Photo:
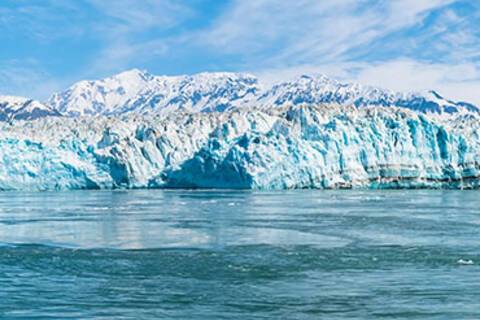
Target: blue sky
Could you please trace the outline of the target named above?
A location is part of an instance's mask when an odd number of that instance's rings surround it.
[[[424,0],[195,0],[0,0],[0,94],[23,95],[45,100],[53,91],[62,90],[78,80],[100,78],[131,68],[145,69],[155,74],[181,74],[205,71],[238,71],[254,73],[267,83],[287,80],[303,73],[314,74],[322,73],[333,77],[400,90],[414,90],[435,89],[449,97],[480,103],[480,1]]]

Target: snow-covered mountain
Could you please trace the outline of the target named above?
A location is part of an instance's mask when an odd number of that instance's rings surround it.
[[[478,108],[471,104],[447,100],[434,91],[422,93],[401,93],[379,88],[352,83],[342,83],[324,76],[302,76],[292,81],[280,83],[271,87],[262,86],[256,77],[246,74],[224,73],[202,73],[190,76],[155,76],[143,71],[135,69],[101,80],[79,82],[64,92],[53,95],[48,103],[50,107],[67,116],[89,115],[115,115],[133,112],[143,114],[153,112],[164,114],[181,111],[198,112],[221,111],[230,110],[234,108],[251,107],[269,108],[289,105],[332,103],[359,107],[372,106],[396,106],[426,113],[453,113],[461,111],[479,112]]]
[[[30,122],[18,122],[11,124],[0,124],[0,190],[34,190],[108,188],[235,188],[258,189],[315,188],[396,188],[419,187],[480,188],[480,117],[474,113],[459,113],[446,117],[418,113],[404,108],[388,107],[362,107],[332,105],[276,107],[269,110],[243,109],[217,113],[176,113],[168,115],[130,115],[122,117],[68,118],[49,117]]]
[[[421,93],[401,93],[379,88],[352,83],[342,83],[324,76],[302,76],[294,80],[270,86],[262,85],[256,77],[248,74],[232,73],[203,73],[187,76],[156,76],[144,71],[133,69],[102,80],[78,82],[63,92],[53,94],[45,104],[25,98],[3,97],[0,101],[0,121],[23,120],[31,120],[46,116],[59,115],[70,117],[85,116],[139,114],[157,113],[163,115],[178,112],[221,112],[241,108],[252,108],[267,109],[297,105],[316,105],[330,103],[355,106],[359,108],[368,106],[401,107],[424,113],[449,114],[459,112],[480,112],[478,108],[471,104],[449,100],[432,91]]]
[[[146,72],[135,69],[102,80],[92,81],[83,81],[74,85],[64,92],[52,95],[48,103],[51,107],[68,116],[89,115],[116,115],[130,112],[143,113],[153,112],[165,113],[181,111],[201,112],[229,110],[234,107],[239,107],[256,97],[259,90],[258,82],[256,78],[250,75],[229,73],[202,73],[190,76],[154,76]]]
[[[402,93],[370,86],[364,86],[354,83],[342,83],[322,75],[314,77],[304,75],[293,81],[281,83],[273,87],[265,92],[257,99],[260,104],[267,106],[283,106],[288,105],[332,103],[346,105],[353,105],[357,107],[374,106],[380,106],[389,107],[393,106],[405,108],[421,112],[432,113],[453,113],[461,111],[465,111],[479,112],[478,108],[471,104],[460,102],[454,102],[444,98],[434,91],[430,91],[422,93]]]
[[[61,114],[57,111],[37,101],[30,99],[20,97],[10,96],[0,96],[0,121],[27,120],[32,120],[48,116],[60,116]]]

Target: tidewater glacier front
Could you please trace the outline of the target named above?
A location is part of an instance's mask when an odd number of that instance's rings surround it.
[[[117,188],[218,188],[241,189],[344,188],[420,188],[424,187],[475,188],[480,187],[480,116],[473,112],[460,112],[451,114],[421,113],[403,108],[387,107],[364,107],[320,104],[270,108],[243,108],[222,112],[200,113],[176,113],[165,116],[156,114],[141,115],[135,114],[119,117],[80,117],[76,118],[48,117],[36,120],[0,124],[0,190],[112,189]]]

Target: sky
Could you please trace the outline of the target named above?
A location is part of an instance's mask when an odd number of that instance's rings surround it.
[[[256,75],[267,84],[288,80],[303,74],[323,74],[341,80],[379,86],[400,91],[416,91],[433,89],[450,98],[480,104],[480,1],[470,0],[208,0],[0,0],[0,94],[21,95],[42,100],[80,80],[102,78],[128,69],[137,68],[159,75],[189,74],[208,71],[250,72]]]

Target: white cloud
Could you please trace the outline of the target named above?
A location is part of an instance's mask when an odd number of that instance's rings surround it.
[[[146,37],[142,34],[149,31],[167,30],[192,17],[193,13],[188,6],[172,0],[118,0],[114,1],[94,0],[88,0],[98,11],[110,18],[101,22],[95,28],[102,40],[103,49],[99,52],[88,68],[90,74],[103,74],[120,71],[133,65],[140,65],[145,61],[167,52],[168,48],[166,40]]]
[[[31,59],[25,61],[11,60],[0,62],[0,95],[16,95],[41,99],[46,99],[53,92],[58,90],[62,87],[59,82],[48,75],[48,73],[41,69],[37,61]]]
[[[137,32],[141,32],[153,28],[164,28],[173,26],[179,23],[179,18],[191,14],[190,9],[186,6],[182,5],[178,2],[170,0],[144,0],[140,1],[132,0],[117,0],[113,1],[97,0],[86,0],[90,3],[99,11],[112,19],[105,22],[101,22],[98,29],[108,34],[115,35],[133,34]]]
[[[288,65],[323,62],[347,58],[345,54],[356,47],[363,46],[390,33],[421,22],[427,12],[446,5],[453,0],[396,0],[381,2],[375,4],[351,0],[333,0],[315,1],[311,0],[283,1],[270,0],[244,1],[237,0],[199,39],[221,50],[243,54],[247,56],[265,53],[264,62],[270,65]]]

